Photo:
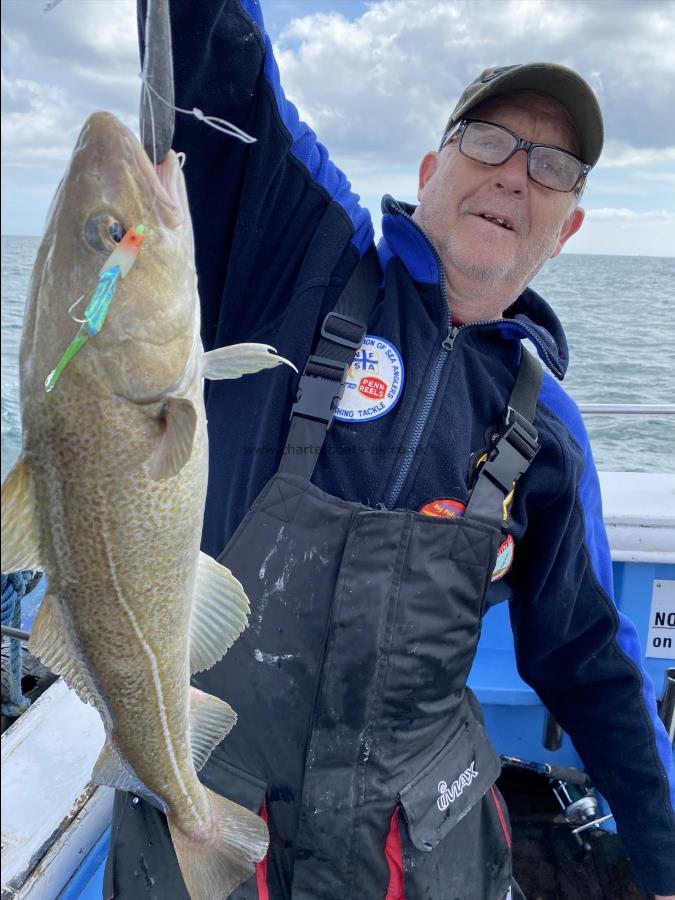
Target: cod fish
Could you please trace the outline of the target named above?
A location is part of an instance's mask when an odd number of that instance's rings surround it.
[[[107,739],[93,772],[94,781],[140,795],[165,813],[182,874],[193,900],[224,898],[252,873],[267,850],[267,827],[257,815],[206,789],[196,774],[237,719],[228,703],[190,687],[190,674],[213,666],[246,626],[249,607],[242,587],[228,570],[199,551],[207,478],[207,434],[201,379],[233,378],[286,362],[263,344],[242,344],[203,353],[191,225],[183,176],[173,150],[156,171],[135,136],[110,114],[97,112],[85,123],[52,205],[32,275],[20,352],[23,444],[21,456],[2,486],[2,571],[46,569],[49,588],[34,625],[28,648],[100,713]],[[52,391],[44,384],[77,331],[73,301],[95,286],[100,269],[122,235],[142,223],[145,243],[112,300],[105,324],[69,362]]]

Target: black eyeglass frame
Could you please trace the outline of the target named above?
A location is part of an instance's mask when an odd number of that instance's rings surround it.
[[[503,165],[517,152],[522,149],[526,151],[527,155],[528,176],[536,183],[551,190],[566,193],[570,193],[577,189],[579,184],[592,170],[593,166],[584,162],[577,156],[557,146],[528,141],[522,138],[504,126],[496,123],[477,119],[462,119],[457,124],[456,128],[447,132],[443,139],[439,148],[440,153],[450,142],[454,138],[459,134],[459,149],[462,154],[473,161],[490,166],[496,166]],[[506,132],[515,139],[516,144],[507,157],[498,163],[490,163],[478,160],[462,150],[462,143],[464,135],[468,127],[471,123],[476,123],[491,126]],[[555,150],[575,160],[580,165],[580,174],[572,187],[567,190],[544,184],[533,177],[530,171],[531,150],[540,147]]]

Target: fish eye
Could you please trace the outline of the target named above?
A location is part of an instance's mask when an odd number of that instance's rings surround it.
[[[125,233],[125,228],[110,211],[101,211],[89,217],[84,226],[84,237],[88,244],[97,251],[110,252],[122,239]]]
[[[116,221],[112,221],[108,226],[108,233],[116,243],[119,243],[122,239],[124,235],[124,230],[120,223]]]

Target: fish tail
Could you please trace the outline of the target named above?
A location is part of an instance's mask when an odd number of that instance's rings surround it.
[[[173,817],[168,816],[168,825],[183,879],[192,900],[224,900],[242,883],[255,873],[255,864],[261,860],[267,851],[268,841],[267,827],[261,818],[247,809],[224,798],[204,787],[209,800],[213,824],[213,836],[208,840],[195,839],[181,829]]]

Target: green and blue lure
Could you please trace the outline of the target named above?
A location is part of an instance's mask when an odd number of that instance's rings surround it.
[[[45,380],[45,391],[52,392],[61,374],[73,358],[91,337],[99,333],[105,322],[120,279],[127,275],[139,254],[145,235],[145,229],[142,224],[128,229],[120,243],[106,261],[99,273],[99,279],[84,310],[84,319],[79,330],[67,348],[56,367]]]

